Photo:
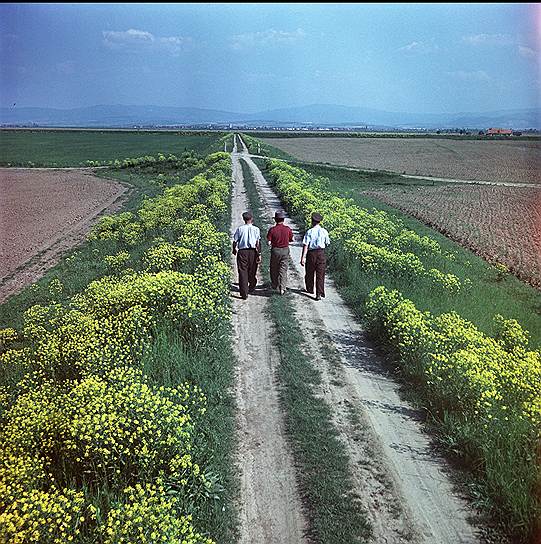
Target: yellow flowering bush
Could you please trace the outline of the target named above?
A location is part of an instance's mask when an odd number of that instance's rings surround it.
[[[104,544],[129,544],[137,542],[143,544],[215,544],[212,540],[204,537],[195,531],[192,525],[192,516],[179,515],[177,511],[177,499],[167,494],[160,480],[155,484],[137,484],[124,490],[124,501],[110,510],[106,522],[101,531],[104,536]]]
[[[0,330],[0,353],[6,348],[18,340],[18,333],[15,329],[11,328],[4,328]]]
[[[67,420],[63,445],[65,462],[73,463],[72,473],[84,475],[86,481],[92,480],[125,483],[138,481],[142,477],[149,478],[160,475],[185,486],[195,478],[197,484],[202,477],[198,465],[193,462],[190,453],[192,441],[193,426],[190,414],[195,410],[204,410],[205,399],[198,387],[182,384],[175,388],[158,388],[148,385],[140,374],[132,370],[117,369],[110,372],[104,378],[92,377],[83,380],[72,389],[66,398],[64,409]]]
[[[125,251],[121,251],[113,255],[107,255],[104,257],[104,261],[107,265],[111,269],[116,272],[121,271],[121,270],[129,260],[130,256],[129,252]]]
[[[169,319],[179,324],[188,341],[195,328],[210,329],[217,320],[228,315],[229,309],[225,306],[224,277],[226,264],[214,260],[213,267],[204,274],[189,274],[168,270],[155,273],[142,272],[119,278],[108,276],[90,283],[84,291],[73,298],[73,305],[83,313],[93,315],[97,319],[103,319],[127,310],[133,306],[142,306],[156,319],[161,318]]]
[[[186,267],[193,257],[193,250],[172,244],[163,240],[157,239],[152,247],[147,250],[144,255],[144,260],[147,266],[146,269],[150,272],[154,272],[168,270],[180,271]]]
[[[189,184],[181,184],[165,189],[162,195],[144,201],[139,211],[139,216],[145,228],[149,230],[163,228],[180,229],[183,218],[200,218],[205,217],[212,221],[218,218],[226,211],[227,207],[225,200],[229,190],[229,181],[225,175],[219,174],[214,178],[208,173],[195,176]]]
[[[134,222],[134,214],[130,212],[124,212],[114,215],[104,215],[91,230],[88,236],[88,240],[107,240],[111,239],[118,240],[122,240],[122,234],[129,225]]]
[[[1,442],[7,446],[0,453],[0,509],[11,514],[0,521],[22,525],[25,517],[16,510],[29,497],[35,496],[35,490],[46,489],[39,497],[43,500],[57,495],[56,487],[77,482],[89,486],[106,483],[113,490],[145,478],[161,477],[175,484],[178,494],[184,488],[189,489],[192,497],[205,490],[207,483],[198,466],[191,457],[193,427],[192,415],[205,410],[205,398],[199,388],[184,383],[175,388],[155,387],[146,383],[141,373],[134,370],[115,369],[103,377],[93,376],[82,380],[69,389],[60,388],[49,382],[19,397],[7,415],[7,422],[0,434]],[[62,490],[63,495],[73,493]]]
[[[322,178],[315,178],[303,170],[276,159],[270,159],[266,162],[272,179],[287,207],[296,214],[305,218],[306,225],[309,225],[312,212],[317,211],[324,215],[325,223],[333,240],[364,271],[370,274],[384,274],[391,277],[407,277],[426,278],[433,286],[450,294],[460,291],[462,282],[456,275],[444,273],[434,268],[427,269],[417,254],[424,256],[441,255],[441,249],[437,241],[427,236],[421,236],[412,230],[405,228],[400,220],[383,211],[363,209],[358,206],[350,199],[342,198],[325,189],[326,180]]]
[[[48,492],[37,489],[31,489],[22,493],[0,513],[0,541],[11,544],[28,544],[34,542],[38,544],[65,544],[81,533],[80,527],[85,521],[86,508],[83,493],[67,489],[60,490],[53,487]]]
[[[133,161],[139,166],[176,164],[181,160],[207,170],[186,183],[166,190],[156,198],[146,199],[136,213],[127,212],[101,218],[88,237],[98,243],[92,254],[103,260],[115,275],[101,277],[70,298],[61,302],[62,282],[54,279],[50,285],[51,303],[31,306],[24,314],[22,330],[4,329],[0,332],[0,489],[0,542],[64,543],[73,540],[105,543],[124,542],[213,543],[195,530],[189,512],[197,512],[198,504],[209,496],[213,478],[207,479],[195,458],[204,438],[193,438],[203,430],[196,427],[206,409],[206,399],[200,387],[184,382],[168,387],[153,385],[142,372],[148,362],[143,355],[153,344],[158,322],[167,321],[192,345],[202,341],[229,312],[228,235],[216,229],[215,222],[226,214],[231,178],[230,156],[219,152],[206,158],[146,157]],[[144,272],[126,268],[131,257],[124,247],[139,245],[132,254],[143,255]],[[103,256],[103,248],[112,249],[117,253]],[[99,240],[111,241],[102,247]]]
[[[541,504],[534,493],[541,476],[534,452],[541,438],[541,351],[528,349],[528,335],[515,320],[506,320],[501,316],[496,316],[497,334],[492,338],[454,312],[446,313],[436,316],[419,310],[396,290],[389,290],[382,286],[372,291],[366,305],[366,315],[372,329],[377,330],[397,352],[402,368],[424,385],[427,400],[441,412],[443,420],[448,422],[448,429],[483,469],[495,498],[507,508],[514,523],[524,531],[532,528],[532,520],[541,514]],[[517,496],[523,497],[518,503]]]
[[[496,339],[481,332],[472,324],[453,312],[434,316],[419,311],[412,302],[402,297],[398,291],[389,291],[382,286],[371,292],[367,305],[367,315],[373,325],[383,330],[385,335],[401,354],[401,360],[415,364],[422,360],[424,364],[420,369],[435,398],[444,399],[447,407],[469,411],[481,418],[494,419],[505,405],[506,417],[512,411],[517,418],[529,417],[526,407],[538,401],[541,396],[541,352],[527,350],[527,336],[515,320],[505,320],[500,316],[495,317],[502,330]],[[532,423],[541,424],[540,420]]]
[[[115,313],[98,315],[75,308],[65,308],[55,303],[48,306],[36,305],[28,309],[24,315],[24,334],[30,346],[26,348],[23,359],[14,352],[3,354],[19,364],[23,363],[32,369],[41,371],[43,375],[58,380],[73,379],[90,374],[101,374],[116,366],[135,366],[151,339],[150,330],[152,323],[151,315],[140,305],[133,304]]]
[[[184,224],[181,232],[178,238],[178,244],[183,247],[191,250],[194,254],[194,259],[198,260],[201,257],[207,255],[215,255],[224,258],[229,254],[229,248],[230,242],[228,233],[219,231],[209,220],[203,218],[189,221]]]

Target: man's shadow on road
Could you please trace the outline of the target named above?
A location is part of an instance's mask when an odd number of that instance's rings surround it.
[[[266,298],[270,298],[274,294],[278,295],[278,292],[272,289],[272,287],[268,284],[261,284],[256,287],[254,292],[249,294],[249,296],[256,296]],[[297,288],[288,288],[285,294],[289,293],[302,296],[315,301],[315,295],[308,293],[301,289]],[[242,298],[239,293],[240,293],[238,283],[233,283],[230,285],[231,293],[231,297],[237,299],[242,300]]]
[[[255,291],[249,294],[249,296],[256,296],[260,297],[269,298],[272,294],[272,290],[270,285],[265,284],[261,284],[256,286]],[[230,285],[231,293],[232,291],[231,297],[237,299],[242,300],[239,289],[238,283],[234,283]]]

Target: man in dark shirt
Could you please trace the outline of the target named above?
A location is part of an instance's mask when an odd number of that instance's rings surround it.
[[[290,253],[289,248],[289,244],[293,239],[293,232],[289,226],[284,225],[285,214],[281,211],[277,211],[274,217],[276,225],[270,228],[267,234],[267,239],[271,247],[270,272],[272,289],[278,289],[281,295],[285,294],[287,286],[287,275]]]

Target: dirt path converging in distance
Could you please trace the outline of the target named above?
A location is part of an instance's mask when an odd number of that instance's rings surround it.
[[[303,544],[308,541],[304,538],[306,525],[297,488],[293,460],[286,441],[275,374],[279,359],[279,354],[272,344],[272,330],[265,312],[267,299],[265,291],[257,289],[255,295],[250,295],[247,300],[242,300],[237,292],[232,293],[234,345],[237,362],[236,390],[238,439],[237,463],[240,473],[240,544]],[[242,222],[241,215],[247,208],[242,171],[235,144],[232,155],[233,182],[231,234]],[[232,266],[236,275],[236,259],[232,257]]]
[[[36,169],[0,168],[0,303],[38,279],[60,259],[61,255],[83,240],[92,225],[101,214],[117,211],[121,206],[128,190],[127,186],[116,181],[95,177],[90,170],[68,169]]]
[[[369,513],[374,532],[374,543],[416,542],[426,544],[467,544],[480,542],[480,537],[469,519],[473,509],[453,488],[445,461],[434,453],[429,437],[423,432],[421,414],[400,398],[398,385],[388,374],[356,319],[339,295],[331,279],[327,278],[325,300],[318,302],[300,292],[304,270],[300,265],[301,243],[291,245],[292,269],[290,296],[294,304],[301,328],[314,346],[317,364],[323,374],[322,400],[329,403],[336,412],[336,424],[351,460],[352,475],[359,488],[359,495]],[[281,203],[247,152],[240,154],[251,169],[260,194],[266,206],[269,219],[276,209],[282,209]],[[330,342],[342,363],[338,368],[340,379],[331,379],[332,369],[326,368],[323,342]],[[363,426],[360,432],[353,429],[348,414],[352,409],[357,409]],[[298,228],[288,219],[287,222],[298,235]]]

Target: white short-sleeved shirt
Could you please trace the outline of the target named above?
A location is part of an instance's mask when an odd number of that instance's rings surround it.
[[[260,239],[260,229],[254,225],[250,224],[245,224],[238,227],[233,235],[233,239],[237,244],[237,249],[255,249],[257,243]]]
[[[303,241],[303,245],[307,245],[309,250],[319,249],[323,249],[330,244],[330,239],[327,230],[320,226],[321,225],[316,225],[310,229],[306,232]]]

